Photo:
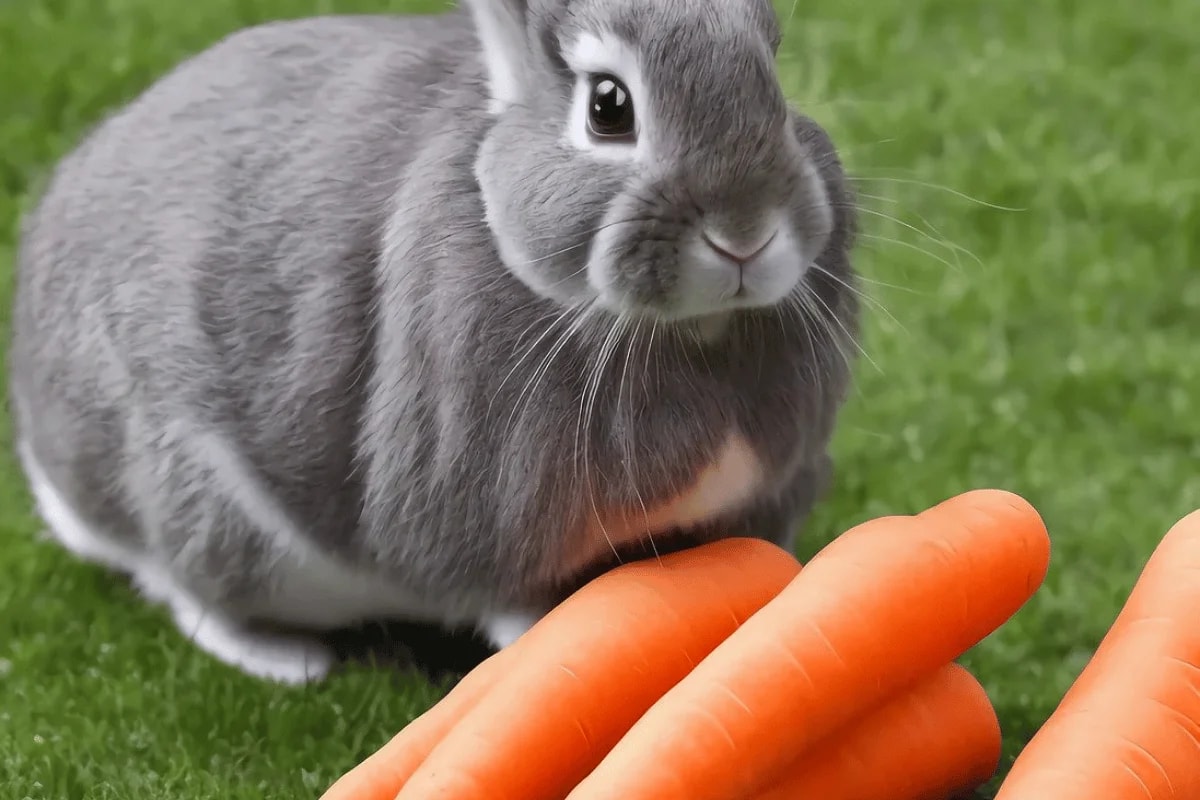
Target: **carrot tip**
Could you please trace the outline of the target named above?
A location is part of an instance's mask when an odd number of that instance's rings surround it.
[[[1023,517],[1042,519],[1041,514],[1030,501],[1021,495],[1009,490],[994,488],[979,488],[964,492],[946,499],[929,510],[948,508],[968,508],[989,509],[1008,507]]]
[[[1184,535],[1183,531],[1200,530],[1200,509],[1197,509],[1182,518],[1172,525],[1165,537],[1176,538]]]

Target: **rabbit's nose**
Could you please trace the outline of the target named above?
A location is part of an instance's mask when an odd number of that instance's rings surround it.
[[[740,266],[745,265],[763,252],[774,240],[778,233],[778,229],[771,231],[768,235],[750,243],[734,243],[710,230],[702,231],[702,237],[705,243],[720,256],[731,261]]]

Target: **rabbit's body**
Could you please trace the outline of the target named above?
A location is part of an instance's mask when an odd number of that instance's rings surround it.
[[[105,122],[61,164],[23,234],[14,316],[10,392],[22,461],[48,527],[75,552],[131,573],[148,596],[169,604],[181,629],[209,651],[254,673],[295,681],[325,673],[331,655],[312,640],[258,629],[263,623],[326,629],[384,615],[482,626],[502,645],[612,555],[683,528],[692,542],[737,533],[785,543],[828,480],[826,447],[848,377],[844,351],[856,320],[847,259],[851,224],[835,155],[814,124],[801,119],[796,130],[829,201],[816,225],[820,269],[807,272],[808,309],[830,314],[822,325],[783,304],[680,317],[629,315],[566,298],[529,265],[545,261],[567,282],[586,265],[590,235],[608,226],[617,176],[553,163],[562,137],[514,139],[529,151],[496,145],[504,120],[494,53],[483,59],[470,14],[415,18],[318,18],[243,30],[183,65]],[[503,179],[539,196],[518,212],[497,201],[492,184]],[[517,0],[478,0],[475,10],[501,25],[506,7],[535,15]],[[545,163],[576,179],[549,188],[535,184]],[[514,218],[543,232],[513,245]],[[500,178],[507,157],[534,175]]]

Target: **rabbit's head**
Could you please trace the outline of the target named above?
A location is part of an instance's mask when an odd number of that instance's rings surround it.
[[[489,223],[504,263],[536,293],[568,306],[596,305],[613,313],[672,321],[721,318],[738,309],[775,307],[798,298],[807,275],[836,234],[850,225],[840,165],[824,131],[789,107],[777,78],[774,57],[782,34],[769,0],[468,0],[482,45],[495,118],[475,164]]]

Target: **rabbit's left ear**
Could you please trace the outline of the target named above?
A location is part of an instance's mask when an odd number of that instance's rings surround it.
[[[527,87],[527,22],[529,10],[529,0],[464,0],[474,20],[488,74],[493,111],[497,112],[521,99]]]

